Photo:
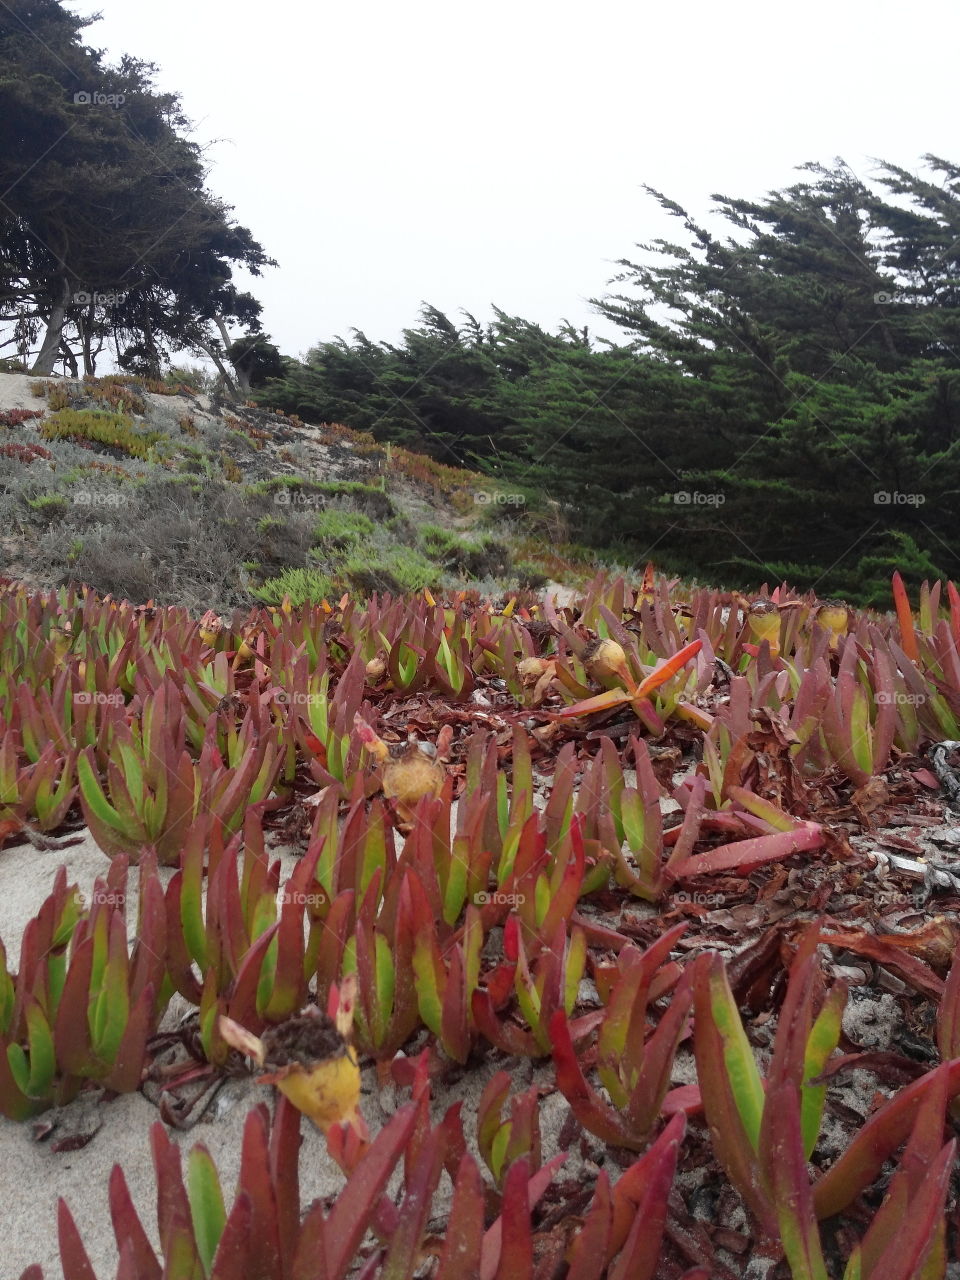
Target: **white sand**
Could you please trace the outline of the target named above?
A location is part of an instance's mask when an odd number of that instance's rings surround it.
[[[34,396],[29,387],[34,383],[48,379],[38,379],[36,375],[31,374],[5,373],[0,376],[0,412],[14,408],[37,409],[46,409],[46,398]]]

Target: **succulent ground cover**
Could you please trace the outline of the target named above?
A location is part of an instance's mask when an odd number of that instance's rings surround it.
[[[157,1181],[157,1224],[140,1222],[120,1167],[109,1182],[121,1277],[473,1276],[510,1278],[937,1277],[959,1260],[953,1127],[960,1093],[960,872],[954,872],[960,726],[960,598],[953,584],[924,586],[915,600],[894,577],[891,615],[863,612],[779,587],[750,598],[667,582],[649,569],[640,582],[598,577],[567,607],[525,591],[496,604],[473,593],[329,600],[223,617],[100,598],[88,590],[0,587],[0,846],[30,840],[41,854],[85,825],[103,851],[103,877],[83,896],[61,870],[14,956],[0,947],[0,1113],[22,1124],[93,1089],[115,1094],[144,1088],[164,1062],[157,1122],[149,1134]],[[182,1162],[165,1126],[189,1127],[195,1090],[248,1073],[276,1085],[275,1105],[248,1113],[238,1186],[226,1187],[202,1143]],[[297,1135],[313,1122],[345,1176],[335,1202],[299,1203]],[[445,1078],[497,1063],[472,1123],[429,1104]],[[377,1081],[407,1098],[386,1125],[372,1132],[359,1107],[359,1069],[373,1062]],[[65,1280],[91,1280],[81,1221],[62,1203],[58,1222]],[[540,1107],[555,1092],[570,1106],[558,1157],[542,1159]],[[886,1037],[870,1041],[858,1011],[885,1001]],[[546,1069],[546,1085],[518,1088],[513,1071],[524,1060]],[[283,880],[275,850],[293,845],[302,856]],[[163,1020],[175,1000],[194,1012],[173,1031]]]

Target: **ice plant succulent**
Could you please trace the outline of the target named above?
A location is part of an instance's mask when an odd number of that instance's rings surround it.
[[[649,717],[653,711],[650,696],[698,655],[702,647],[702,641],[697,640],[684,646],[671,656],[663,661],[636,686],[631,678],[628,688],[619,687],[582,700],[564,708],[555,714],[558,719],[566,719],[610,709],[629,702],[637,713]],[[607,649],[608,660],[615,664],[616,654],[611,660]],[[620,645],[616,648],[623,652]]]
[[[355,977],[347,976],[338,992],[332,988],[330,1006],[336,1011],[333,1019],[310,1004],[299,1015],[265,1031],[262,1037],[257,1037],[229,1018],[220,1016],[219,1029],[226,1042],[267,1069],[267,1074],[259,1077],[259,1083],[272,1083],[326,1134],[334,1125],[348,1122],[364,1137],[365,1127],[357,1109],[360,1093],[360,1071],[355,1051],[350,1043],[356,987]]]

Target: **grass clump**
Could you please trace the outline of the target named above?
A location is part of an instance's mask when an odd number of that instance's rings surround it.
[[[512,561],[510,551],[506,545],[492,538],[468,539],[458,536],[456,532],[433,525],[426,525],[420,529],[420,546],[425,553],[440,563],[445,569],[463,576],[480,578],[502,576],[510,572]]]
[[[351,588],[362,595],[387,592],[394,594],[416,591],[436,584],[440,574],[437,566],[414,548],[394,545],[382,550],[357,553],[347,557],[343,567],[343,574]]]
[[[389,497],[380,488],[355,481],[335,481],[322,483],[317,486],[318,491],[328,496],[348,499],[356,509],[376,521],[384,521],[395,514],[395,508]]]
[[[252,592],[253,597],[269,605],[278,605],[288,596],[294,607],[309,603],[318,603],[334,594],[334,587],[330,578],[320,570],[315,568],[287,568],[280,574],[267,580],[257,589]]]
[[[230,483],[242,483],[243,479],[243,472],[231,456],[225,451],[223,451],[220,458],[223,475],[226,481]]]
[[[361,540],[373,535],[375,528],[373,521],[360,512],[329,508],[318,513],[314,523],[314,543],[321,548],[344,549],[354,545]]]
[[[106,412],[87,410],[62,409],[42,423],[40,430],[43,437],[48,440],[69,439],[79,443],[96,443],[116,449],[133,457],[146,461],[155,459],[157,446],[168,438],[162,431],[154,430],[136,431],[131,419],[123,412]]]

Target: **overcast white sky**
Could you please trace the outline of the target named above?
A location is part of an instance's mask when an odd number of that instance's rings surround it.
[[[955,67],[960,10],[948,0],[915,0],[909,10],[892,0],[813,0],[788,6],[763,0],[726,4],[693,0],[677,5],[601,0],[592,3],[429,0],[303,3],[299,0],[163,0],[75,0],[73,12],[104,16],[84,34],[114,62],[124,51],[159,64],[159,87],[180,93],[198,142],[211,142],[209,184],[280,264],[252,285],[264,305],[264,326],[288,355],[357,326],[373,339],[395,340],[426,299],[452,315],[463,306],[486,322],[492,303],[554,330],[562,318],[596,328],[587,299],[605,292],[617,258],[634,256],[635,243],[660,235],[682,239],[682,230],[641,190],[644,182],[667,193],[705,221],[712,192],[753,198],[798,180],[797,164],[841,156],[863,178],[877,156],[913,169],[926,151],[960,161]]]

